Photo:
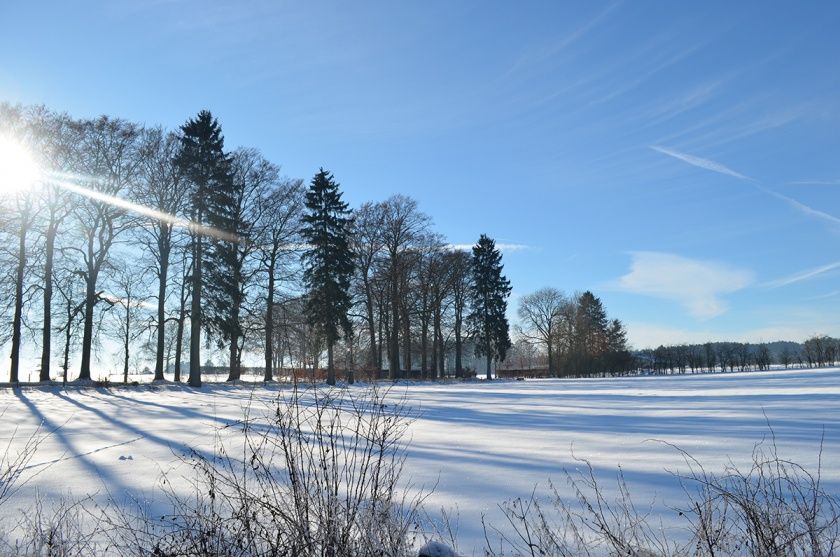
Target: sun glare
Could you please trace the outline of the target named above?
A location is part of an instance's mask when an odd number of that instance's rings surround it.
[[[0,193],[11,193],[23,191],[33,187],[40,175],[40,171],[31,153],[19,142],[8,137],[0,136]]]

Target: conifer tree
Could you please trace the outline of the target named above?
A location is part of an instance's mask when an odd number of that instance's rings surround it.
[[[208,198],[208,209],[205,221],[216,233],[209,234],[205,260],[206,266],[204,273],[206,287],[202,306],[203,316],[203,327],[207,335],[215,338],[217,347],[221,349],[227,342],[231,354],[228,381],[238,380],[240,376],[238,345],[242,335],[240,313],[243,300],[242,284],[244,280],[243,263],[240,259],[240,252],[248,247],[248,230],[251,224],[241,202],[246,183],[243,179],[234,179],[234,156],[227,155],[223,172]]]
[[[230,193],[230,159],[224,150],[224,140],[219,123],[209,111],[203,110],[193,119],[187,121],[181,128],[181,148],[177,158],[178,165],[191,186],[191,209],[190,218],[196,225],[193,229],[191,244],[192,267],[191,271],[190,348],[190,366],[188,383],[192,386],[201,386],[201,361],[200,348],[203,313],[203,273],[205,261],[214,253],[208,254],[206,234],[211,230],[229,230],[231,226],[227,218]],[[213,266],[217,269],[215,280],[221,273],[224,261],[216,261]],[[230,235],[222,233],[217,235],[230,239]],[[218,301],[222,297],[214,297]]]
[[[576,327],[577,337],[575,343],[578,358],[577,367],[579,372],[592,373],[596,362],[600,356],[607,352],[607,330],[609,322],[601,300],[590,291],[586,291],[579,296],[576,318]]]
[[[472,311],[468,317],[476,343],[476,356],[486,356],[486,378],[491,379],[491,363],[493,359],[503,361],[511,344],[508,321],[506,316],[507,302],[511,289],[509,281],[502,273],[501,253],[496,249],[494,240],[483,234],[473,249],[472,279],[471,286]]]
[[[304,279],[307,290],[306,307],[309,323],[320,331],[326,341],[328,357],[327,372],[327,384],[335,385],[335,373],[333,357],[333,346],[340,337],[350,335],[351,326],[348,316],[351,305],[349,291],[351,278],[354,268],[350,243],[351,220],[348,205],[341,198],[341,193],[331,173],[321,168],[312,180],[305,201],[307,211],[303,218],[302,234],[308,246],[303,255],[304,267]]]

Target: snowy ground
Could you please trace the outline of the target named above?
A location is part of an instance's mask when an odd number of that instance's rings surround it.
[[[664,469],[680,469],[681,459],[674,449],[653,440],[667,441],[688,450],[710,469],[718,470],[728,461],[748,463],[753,444],[769,434],[767,419],[772,425],[781,454],[809,466],[816,466],[820,440],[824,432],[823,477],[832,491],[840,492],[840,369],[712,375],[452,384],[394,386],[392,396],[404,396],[420,417],[410,426],[407,470],[416,486],[436,487],[428,507],[458,508],[461,551],[469,555],[482,546],[481,516],[498,523],[497,504],[507,498],[526,495],[552,477],[562,488],[564,469],[576,466],[571,453],[589,459],[607,482],[615,478],[616,467],[621,464],[631,488],[641,501],[657,500],[657,506],[678,503],[682,497],[677,483]],[[37,490],[49,499],[69,494],[121,498],[128,492],[155,499],[160,473],[172,471],[184,449],[211,450],[214,426],[238,420],[252,396],[256,405],[270,404],[278,387],[212,385],[196,391],[182,386],[98,389],[26,388],[0,391],[0,409],[5,408],[3,438],[4,446],[16,425],[13,444],[27,438],[40,423],[50,433],[27,471],[40,473],[3,508],[4,514],[27,505]]]

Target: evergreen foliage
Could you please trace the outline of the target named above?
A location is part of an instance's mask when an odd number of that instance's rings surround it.
[[[204,238],[205,230],[192,234],[192,289],[190,348],[190,385],[197,386],[201,385],[200,366],[200,333],[202,325],[211,333],[220,333],[222,338],[229,336],[231,325],[227,317],[230,313],[231,294],[236,288],[236,278],[229,271],[236,255],[235,248],[230,245],[231,236],[236,234],[238,225],[232,218],[233,198],[230,157],[224,150],[224,140],[220,125],[209,111],[204,110],[181,127],[181,148],[177,158],[177,164],[191,185],[191,220],[199,226],[229,233],[212,235],[209,240]],[[204,284],[208,285],[206,292],[202,291]]]
[[[501,253],[495,246],[495,241],[483,234],[473,249],[471,295],[472,301],[469,319],[475,340],[476,356],[486,356],[486,378],[491,379],[491,360],[503,361],[511,345],[508,320],[506,316],[507,302],[511,289],[509,280],[502,275]]]
[[[333,359],[333,345],[343,336],[351,336],[352,327],[348,315],[352,305],[349,290],[354,267],[350,239],[352,221],[348,204],[341,199],[341,193],[331,173],[321,168],[312,180],[305,201],[307,212],[302,218],[303,224],[302,234],[308,246],[303,255],[304,269],[303,276],[307,291],[306,306],[309,323],[320,330],[326,340],[328,356],[327,383],[335,384],[335,373]]]

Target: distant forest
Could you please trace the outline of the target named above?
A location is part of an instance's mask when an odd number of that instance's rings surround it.
[[[681,373],[703,371],[735,371],[766,370],[775,365],[787,368],[794,366],[811,368],[834,365],[840,358],[840,339],[820,335],[811,337],[802,343],[786,341],[778,341],[766,343],[719,342],[700,344],[661,346],[655,349],[640,350],[635,353],[638,369],[662,373]]]
[[[763,371],[775,366],[787,369],[792,367],[809,368],[833,366],[840,360],[840,339],[822,335],[816,335],[801,343],[789,341],[777,341],[765,343],[715,342],[692,344],[662,345],[656,348],[636,350],[623,354],[619,365],[581,373],[579,366],[549,374],[547,353],[524,341],[515,343],[511,356],[500,368],[499,376],[528,376],[532,377],[563,376],[619,375],[644,373],[667,374],[749,371]]]

